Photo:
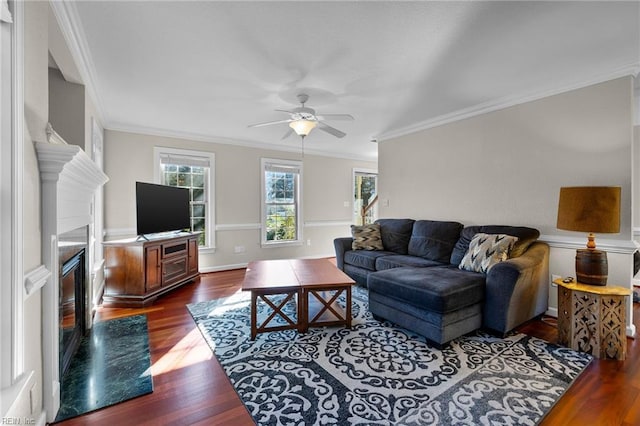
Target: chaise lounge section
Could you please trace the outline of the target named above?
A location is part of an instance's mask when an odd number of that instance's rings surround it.
[[[422,335],[438,346],[443,345],[455,338],[480,328],[484,328],[502,335],[526,321],[544,313],[548,307],[548,245],[536,241],[540,233],[533,228],[508,226],[464,226],[457,222],[399,219],[382,219],[375,222],[379,227],[382,246],[375,250],[353,250],[353,238],[339,238],[335,240],[337,266],[358,283],[369,288],[369,309],[376,318],[385,319]],[[475,239],[483,235],[494,236],[511,236],[513,244],[508,248],[508,259],[496,263],[483,272],[470,271],[460,267]],[[475,251],[465,261],[474,256]]]

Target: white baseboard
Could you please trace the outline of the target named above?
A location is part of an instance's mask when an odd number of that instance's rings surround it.
[[[557,313],[557,308],[548,308],[548,309],[545,314],[553,317],[557,318],[558,314]]]

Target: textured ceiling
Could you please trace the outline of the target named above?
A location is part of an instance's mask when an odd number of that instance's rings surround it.
[[[166,2],[115,2],[83,1],[67,6],[80,38],[87,69],[106,128],[180,136],[246,145],[298,149],[301,141],[295,135],[283,140],[287,124],[249,129],[248,124],[288,118],[285,114],[273,110],[297,107],[296,94],[303,92],[311,95],[307,105],[321,113],[348,113],[356,117],[354,122],[327,122],[348,134],[342,140],[315,129],[305,141],[305,150],[343,156],[376,159],[378,146],[370,140],[399,134],[460,116],[623,75],[637,73],[640,60],[640,2],[294,2]]]

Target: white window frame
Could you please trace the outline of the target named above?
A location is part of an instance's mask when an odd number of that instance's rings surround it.
[[[298,246],[303,245],[303,202],[303,164],[301,161],[266,158],[261,158],[261,187],[260,191],[261,195],[261,247],[266,248],[293,246]],[[296,195],[296,231],[297,239],[289,241],[268,241],[266,238],[267,221],[266,220],[266,196],[265,192],[266,188],[265,173],[268,166],[279,166],[285,168],[294,168],[298,170],[298,181]]]
[[[206,193],[207,199],[205,225],[205,246],[199,248],[199,253],[211,253],[215,251],[215,207],[215,154],[211,152],[181,149],[165,147],[154,147],[154,182],[160,184],[162,180],[161,177],[161,155],[173,155],[179,157],[198,157],[208,159],[209,165],[209,172],[206,178],[206,185],[207,189]]]
[[[3,418],[14,402],[19,390],[26,381],[24,358],[24,302],[25,296],[23,258],[23,201],[24,113],[24,81],[23,76],[24,26],[23,22],[24,10],[23,2],[2,0],[0,6],[2,10],[0,17],[0,115],[0,168],[2,195],[0,199],[0,400],[0,414]]]

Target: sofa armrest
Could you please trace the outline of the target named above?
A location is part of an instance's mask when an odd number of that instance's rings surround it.
[[[544,313],[548,308],[549,284],[549,246],[539,241],[530,246],[522,256],[499,263],[490,269],[487,275],[483,319],[483,327],[502,333],[506,333],[524,322]]]
[[[353,237],[342,237],[334,239],[334,244],[336,255],[336,265],[340,270],[344,270],[344,255],[346,251],[352,250]]]

